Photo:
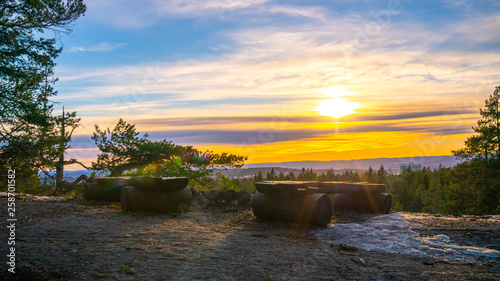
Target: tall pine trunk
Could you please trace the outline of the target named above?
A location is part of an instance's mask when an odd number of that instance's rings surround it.
[[[63,112],[61,124],[61,136],[59,146],[59,158],[55,165],[56,169],[56,193],[61,192],[63,189],[64,166],[64,162],[65,142],[65,117],[64,106],[63,108]]]

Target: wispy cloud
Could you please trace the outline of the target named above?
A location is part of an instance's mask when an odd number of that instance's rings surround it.
[[[209,12],[222,11],[220,12],[245,9],[263,4],[270,1],[270,0],[197,0],[172,0],[168,1],[154,1],[161,13],[174,14],[191,17],[200,16]]]
[[[442,48],[440,52],[428,52],[434,42],[421,42],[424,37],[434,38],[434,30],[415,30],[412,38],[406,31],[394,29],[383,40],[405,40],[408,47],[401,46],[395,49],[389,46],[376,44],[353,55],[346,65],[346,58],[340,49],[343,41],[327,41],[327,32],[302,28],[295,31],[269,28],[245,30],[229,35],[238,47],[234,52],[200,60],[185,60],[172,63],[158,63],[150,66],[145,65],[95,70],[61,77],[61,81],[85,78],[87,86],[72,95],[83,98],[96,95],[122,98],[131,95],[144,97],[154,94],[160,106],[163,102],[170,104],[177,102],[192,102],[195,107],[201,106],[195,101],[206,100],[223,100],[229,97],[236,99],[263,97],[286,97],[290,100],[310,99],[297,104],[287,103],[293,111],[293,106],[311,106],[320,99],[326,97],[317,90],[338,85],[346,85],[359,94],[350,98],[359,103],[384,103],[398,101],[405,102],[410,98],[414,100],[429,100],[437,96],[455,97],[458,91],[462,97],[491,76],[500,75],[500,71],[497,66],[500,61],[500,54],[493,52],[469,52]],[[416,50],[414,45],[421,45],[420,50]],[[434,99],[433,103],[441,101]]]
[[[69,49],[70,52],[108,52],[130,45],[127,43],[113,43],[103,42],[99,44],[86,47],[82,46],[74,46]]]

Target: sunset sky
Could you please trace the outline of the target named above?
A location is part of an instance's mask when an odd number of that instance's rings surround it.
[[[120,118],[137,125],[138,131],[149,134],[153,140],[167,139],[179,144],[249,156],[247,163],[280,162],[302,160],[344,160],[369,158],[450,155],[452,149],[460,148],[479,118],[479,109],[500,81],[500,1],[354,1],[178,0],[167,1],[153,0],[88,0],[86,15],[78,20],[71,34],[59,38],[64,49],[57,61],[56,75],[60,80],[55,86],[59,93],[54,99],[58,103],[55,114],[59,114],[63,104],[67,111],[77,111],[83,126],[76,131],[68,157],[74,157],[87,163],[95,160],[98,150],[90,139],[95,123],[104,128],[114,126]]]

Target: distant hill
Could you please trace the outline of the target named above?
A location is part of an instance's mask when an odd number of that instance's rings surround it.
[[[285,173],[294,172],[297,176],[301,168],[311,168],[317,172],[322,172],[331,168],[337,172],[345,170],[351,170],[359,172],[368,170],[370,166],[375,170],[379,169],[382,164],[388,172],[399,173],[399,164],[412,162],[421,163],[423,167],[429,167],[432,169],[438,168],[440,164],[445,167],[454,167],[458,162],[454,156],[421,156],[410,158],[383,158],[367,159],[345,160],[319,161],[299,161],[287,162],[265,163],[248,164],[244,165],[242,169],[229,169],[223,172],[226,176],[235,177],[246,177],[258,174],[259,170],[265,176],[267,171],[274,167],[276,173],[282,172]],[[75,171],[65,171],[65,177],[69,180],[75,179],[82,174],[90,175],[91,171],[81,170]]]
[[[314,170],[324,170],[332,168],[336,170],[352,169],[353,170],[368,170],[370,166],[377,171],[382,164],[386,170],[394,172],[399,172],[399,164],[412,162],[421,163],[423,167],[429,167],[432,169],[438,168],[440,164],[445,167],[454,167],[458,162],[453,155],[447,155],[445,156],[422,156],[410,158],[383,158],[367,159],[345,160],[319,161],[299,161],[275,163],[267,163],[247,164],[242,168],[254,168],[277,167],[292,169],[311,168]]]

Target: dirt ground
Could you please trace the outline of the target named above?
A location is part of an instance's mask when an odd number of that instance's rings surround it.
[[[8,231],[1,230],[0,245],[2,264],[1,280],[500,280],[500,260],[483,260],[475,262],[455,262],[428,257],[412,257],[399,254],[388,254],[364,251],[343,246],[334,246],[312,237],[309,232],[314,228],[288,223],[256,219],[252,214],[250,205],[212,204],[210,200],[197,200],[189,212],[179,215],[147,213],[123,213],[117,203],[90,202],[74,199],[39,197],[26,197],[17,199],[16,250],[16,274],[7,272],[6,260]],[[424,235],[446,234],[459,245],[480,246],[500,250],[500,222],[490,222],[478,217],[445,218],[409,214],[410,227]],[[367,215],[342,214],[332,219],[332,223],[342,223],[363,220]],[[7,222],[6,199],[2,198],[1,220]]]

